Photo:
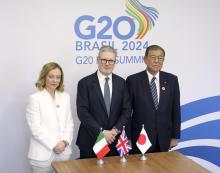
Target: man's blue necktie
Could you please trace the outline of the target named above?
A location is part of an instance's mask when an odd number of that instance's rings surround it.
[[[110,106],[111,102],[110,97],[110,90],[108,82],[109,81],[109,77],[107,77],[105,78],[104,91],[104,98],[105,104],[107,111],[109,117],[110,111]]]
[[[155,81],[156,77],[153,77],[151,81],[151,91],[154,103],[156,110],[158,109],[158,98],[156,85]]]

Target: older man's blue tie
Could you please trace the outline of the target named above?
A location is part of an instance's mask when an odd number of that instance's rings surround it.
[[[108,115],[109,117],[110,111],[110,106],[111,102],[110,97],[110,90],[108,82],[109,81],[109,77],[107,77],[105,78],[104,91],[104,100]]]
[[[155,81],[156,77],[153,77],[151,81],[151,91],[154,103],[156,110],[158,109],[158,98],[156,85]]]

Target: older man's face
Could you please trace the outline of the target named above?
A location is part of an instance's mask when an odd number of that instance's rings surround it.
[[[144,61],[147,66],[148,71],[153,75],[156,75],[162,68],[164,60],[164,55],[162,50],[158,49],[156,50],[150,50],[147,56],[145,56]]]
[[[99,57],[97,61],[99,70],[103,75],[107,76],[111,74],[114,68],[115,64],[115,62],[116,58],[114,53],[112,52],[105,51],[107,52],[102,52]]]

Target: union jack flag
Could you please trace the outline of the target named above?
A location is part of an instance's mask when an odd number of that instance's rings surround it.
[[[116,148],[120,156],[121,157],[122,157],[128,153],[132,148],[128,141],[128,139],[126,135],[125,130],[123,129],[121,134],[116,145]]]

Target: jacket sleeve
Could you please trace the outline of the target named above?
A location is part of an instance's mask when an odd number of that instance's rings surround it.
[[[57,141],[48,134],[46,130],[41,127],[41,121],[40,104],[39,106],[40,101],[39,99],[33,96],[30,96],[29,99],[28,104],[26,110],[26,116],[27,122],[31,132],[31,134],[35,139],[49,150],[53,150],[54,146],[56,145]]]
[[[82,124],[86,129],[89,134],[92,138],[96,139],[99,133],[100,133],[100,129],[102,126],[96,121],[92,115],[89,110],[89,104],[90,106],[88,95],[88,89],[85,82],[85,81],[80,80],[82,81],[79,81],[77,89],[77,102],[76,100],[77,107],[77,111],[78,117]]]
[[[133,103],[133,93],[132,89],[131,80],[129,76],[126,80],[126,85],[128,89],[128,92],[130,100],[131,112],[131,116],[130,114],[129,120],[126,127],[126,132],[129,139],[131,139],[131,125],[132,117]]]
[[[170,137],[177,139],[181,138],[180,137],[180,130],[181,120],[180,103],[180,94],[179,85],[177,77],[175,77],[174,84],[174,96],[173,100],[172,117],[172,136]]]

